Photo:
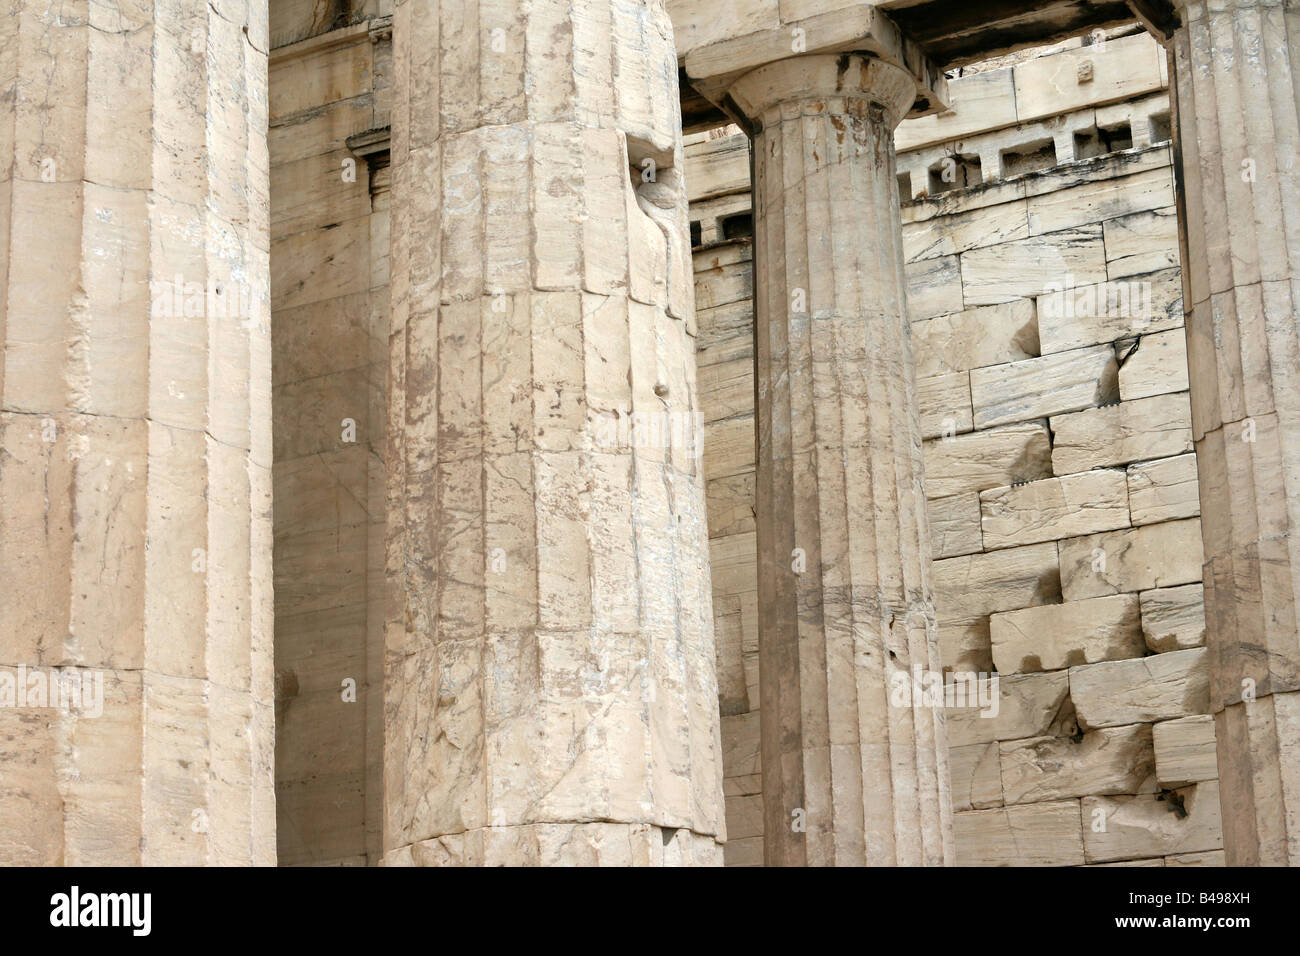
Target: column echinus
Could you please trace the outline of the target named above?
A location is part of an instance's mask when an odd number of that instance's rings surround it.
[[[1228,865],[1300,865],[1300,339],[1300,75],[1300,5],[1291,0],[1220,0],[1210,3],[1178,1],[1182,23],[1173,36],[1171,62],[1182,170],[1185,311],[1192,412],[1202,507],[1206,624]]]
[[[922,480],[922,448],[907,313],[893,130],[919,99],[915,73],[873,54],[837,51],[789,57],[701,85],[750,129],[753,157],[758,415],[757,523],[760,616],[760,697],[766,861],[772,865],[942,865],[953,860],[944,713],[917,694],[897,695],[898,681],[932,680],[941,670],[929,576],[930,555]],[[736,69],[724,46],[687,59],[687,72]]]
[[[555,0],[551,2],[398,0],[394,18],[393,223],[388,572],[391,589],[385,676],[385,863],[392,865],[719,865],[724,834],[720,743],[694,349],[693,293],[676,62],[671,26],[662,0]]]
[[[266,0],[116,4],[18,0],[0,14],[0,83],[12,93],[0,102],[0,345],[0,863],[45,865],[270,864],[275,863],[270,505],[271,495]]]

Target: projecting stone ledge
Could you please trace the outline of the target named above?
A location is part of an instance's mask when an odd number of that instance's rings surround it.
[[[1214,718],[1208,714],[1163,721],[1153,726],[1154,748],[1157,776],[1161,788],[1170,789],[1205,780],[1216,779],[1218,774]]]
[[[1198,583],[1176,587],[1154,589],[1142,593],[1140,598],[1143,635],[1148,648],[1158,653],[1203,646],[1205,642],[1205,616],[1203,600],[1203,586]]]

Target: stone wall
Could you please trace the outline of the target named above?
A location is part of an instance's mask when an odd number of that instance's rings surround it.
[[[1190,426],[1165,59],[1147,35],[1116,31],[1099,43],[1077,40],[951,81],[953,111],[904,123],[897,136],[914,347],[925,437],[926,475],[935,558],[934,581],[946,672],[998,676],[1000,711],[993,719],[954,709],[948,716],[958,863],[1066,865],[1137,861],[1145,865],[1222,863],[1213,722],[1209,710],[1200,573],[1199,504]],[[699,377],[708,425],[705,457],[725,756],[729,865],[762,863],[762,803],[759,760],[752,296],[747,143],[733,128],[688,139],[699,318]]]
[[[382,144],[389,109],[391,21],[382,17],[311,37],[311,23],[283,19],[273,26],[273,37],[309,36],[272,51],[270,123],[273,330],[274,518],[277,827],[280,864],[363,864],[377,862],[381,805],[383,624],[384,616],[384,436],[388,311],[388,172],[381,152],[366,160],[375,129]]]

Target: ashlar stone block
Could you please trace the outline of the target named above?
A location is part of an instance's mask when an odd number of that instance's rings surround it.
[[[1161,788],[1172,789],[1201,781],[1218,778],[1214,717],[1207,714],[1162,721],[1153,726],[1157,778]]]
[[[1051,423],[1054,439],[1052,456],[1053,468],[1057,474],[1069,474],[1099,468],[1180,455],[1192,451],[1190,411],[1186,394],[1171,394],[1136,400],[1053,417]]]
[[[1066,601],[1124,592],[1141,591],[1193,583],[1200,580],[1202,555],[1199,520],[1188,519],[1081,537],[1060,542],[1059,547],[1062,593]]]
[[[1194,648],[1133,660],[1105,662],[1069,668],[1070,691],[1080,726],[1085,729],[1170,719],[1207,713],[1209,708],[1209,678],[1205,648]]]
[[[993,614],[990,618],[992,654],[999,673],[1004,675],[1057,669],[1089,663],[1138,657],[1144,652],[1137,595],[1123,594]]]
[[[1164,652],[1202,646],[1205,642],[1205,614],[1202,585],[1198,583],[1168,588],[1160,588],[1142,592],[1140,596],[1143,633],[1147,647],[1154,652]]]
[[[1152,727],[1146,723],[1127,726],[1098,729],[1075,737],[1044,737],[1002,742],[999,746],[1004,798],[1007,804],[1029,803],[1106,794],[1132,794],[1155,790],[1155,756],[1152,744]]]
[[[958,813],[953,816],[958,866],[1075,866],[1084,863],[1083,829],[1078,799]]]
[[[1085,854],[1088,862],[1103,862],[1129,858],[1158,857],[1216,850],[1222,846],[1219,785],[1216,780],[1165,793],[1127,796],[1088,796],[1081,801]]]
[[[1029,422],[928,441],[924,445],[925,487],[928,499],[942,498],[1051,476],[1051,445],[1046,424],[1041,422]]]
[[[992,489],[980,493],[983,545],[989,550],[1067,538],[1128,527],[1130,521],[1127,483],[1124,472],[1115,470],[1095,470],[1061,478],[1044,479],[1017,486]]]

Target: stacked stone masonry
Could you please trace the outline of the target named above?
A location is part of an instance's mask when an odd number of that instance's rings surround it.
[[[1002,705],[997,718],[979,717],[977,708],[947,714],[957,864],[1221,864],[1223,860],[1201,583],[1199,505],[1190,416],[1165,57],[1146,34],[1120,30],[1098,45],[1078,39],[1003,66],[950,80],[952,112],[903,122],[896,135],[912,336],[921,414],[935,594],[944,670],[953,674],[999,675]],[[763,863],[763,799],[759,735],[752,312],[753,268],[746,138],[733,128],[687,138],[688,176],[695,227],[700,380],[708,430],[705,448],[724,747],[729,866]],[[981,177],[956,183],[964,155],[983,157]],[[1047,77],[1069,77],[1051,97],[1035,96]],[[1073,83],[1085,58],[1094,67],[1091,84]],[[1015,158],[1041,153],[1038,169]]]

